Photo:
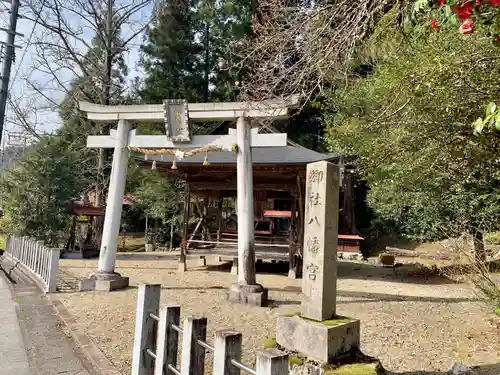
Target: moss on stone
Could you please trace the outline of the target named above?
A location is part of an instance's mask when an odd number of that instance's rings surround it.
[[[343,317],[337,317],[336,319],[326,320],[322,322],[323,325],[330,326],[334,326],[351,322],[353,321],[352,319]]]
[[[377,371],[373,364],[368,364],[358,363],[356,364],[348,364],[332,369],[325,369],[324,375],[377,375]]]
[[[304,359],[299,357],[300,356],[294,355],[289,355],[288,360],[290,365],[296,365],[300,366],[304,364]]]
[[[326,326],[336,326],[342,324],[348,323],[354,321],[354,319],[347,317],[342,316],[338,316],[333,319],[326,320],[321,322],[301,316],[301,312],[290,312],[292,313],[287,313],[282,315],[282,316],[287,317],[294,317],[296,316],[308,321],[319,323],[321,323]]]
[[[282,316],[287,317],[289,317],[300,316],[300,312],[290,312],[292,313],[287,313],[282,315]]]
[[[266,349],[275,349],[279,348],[279,346],[276,340],[276,338],[272,337],[274,338],[267,338],[263,343],[263,348]]]
[[[500,305],[498,306],[497,306],[495,310],[495,314],[500,317]]]
[[[320,323],[326,326],[335,326],[351,322],[355,319],[347,318],[349,317],[338,316],[333,319],[331,319],[319,322],[320,321],[315,321],[315,320],[300,316],[300,318],[308,321]]]

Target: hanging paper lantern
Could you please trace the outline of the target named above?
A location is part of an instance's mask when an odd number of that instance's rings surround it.
[[[153,160],[152,164],[152,168],[150,169],[155,170],[157,169],[156,163],[156,160]]]
[[[210,162],[208,160],[208,156],[206,155],[204,159],[203,166],[209,166],[210,164]]]
[[[174,157],[173,162],[171,168],[171,169],[175,170],[178,169],[176,162],[176,160]]]

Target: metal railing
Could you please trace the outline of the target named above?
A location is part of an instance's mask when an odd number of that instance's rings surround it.
[[[58,269],[59,264],[60,250],[46,247],[41,241],[37,241],[28,237],[9,236],[7,240],[5,253],[7,257],[11,258],[13,262],[20,263],[43,288],[45,292],[56,292],[56,288]]]
[[[256,358],[256,370],[241,362],[242,346],[242,334],[232,330],[216,331],[214,346],[206,341],[207,321],[206,317],[185,317],[181,329],[180,320],[180,305],[167,305],[160,308],[160,296],[161,286],[156,284],[140,284],[138,296],[135,333],[132,364],[132,375],[203,375],[205,368],[205,356],[207,351],[213,353],[213,375],[239,375],[241,371],[253,375],[289,375],[288,355],[276,349],[265,349],[258,352]],[[182,352],[180,360],[180,368],[177,368],[179,343],[181,343]]]

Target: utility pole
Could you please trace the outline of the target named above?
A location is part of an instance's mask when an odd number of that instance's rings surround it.
[[[5,51],[5,55],[1,79],[0,98],[0,144],[1,144],[5,119],[6,106],[9,92],[9,84],[12,64],[14,60],[15,47],[15,40],[17,25],[18,15],[20,4],[20,0],[11,0],[11,5],[9,27],[6,31],[8,33]]]

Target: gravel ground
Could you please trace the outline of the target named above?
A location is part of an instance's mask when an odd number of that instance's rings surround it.
[[[365,353],[379,358],[386,369],[396,372],[417,373],[423,371],[435,373],[448,371],[455,361],[460,361],[472,366],[482,365],[485,374],[500,375],[500,328],[497,320],[466,285],[453,283],[448,280],[420,273],[410,266],[388,269],[361,263],[341,262],[339,266],[338,297],[338,314],[361,319],[362,349]],[[235,279],[226,267],[208,259],[208,267],[196,268],[188,262],[188,272],[181,274],[176,273],[177,262],[169,260],[140,261],[122,260],[117,262],[117,272],[130,277],[132,287],[126,290],[113,292],[60,293],[59,297],[70,312],[80,319],[90,337],[123,374],[130,374],[137,290],[137,283],[162,283],[161,303],[174,302],[182,305],[182,315],[204,315],[209,319],[208,336],[210,341],[217,329],[235,329],[243,333],[243,361],[251,366],[254,361],[254,353],[266,338],[274,336],[275,319],[277,314],[299,311],[301,280],[291,280],[280,274],[259,273],[258,282],[269,288],[270,307],[262,308],[231,304],[226,301],[226,289]],[[97,260],[61,260],[61,278],[71,283],[74,278],[87,276],[96,269]]]

